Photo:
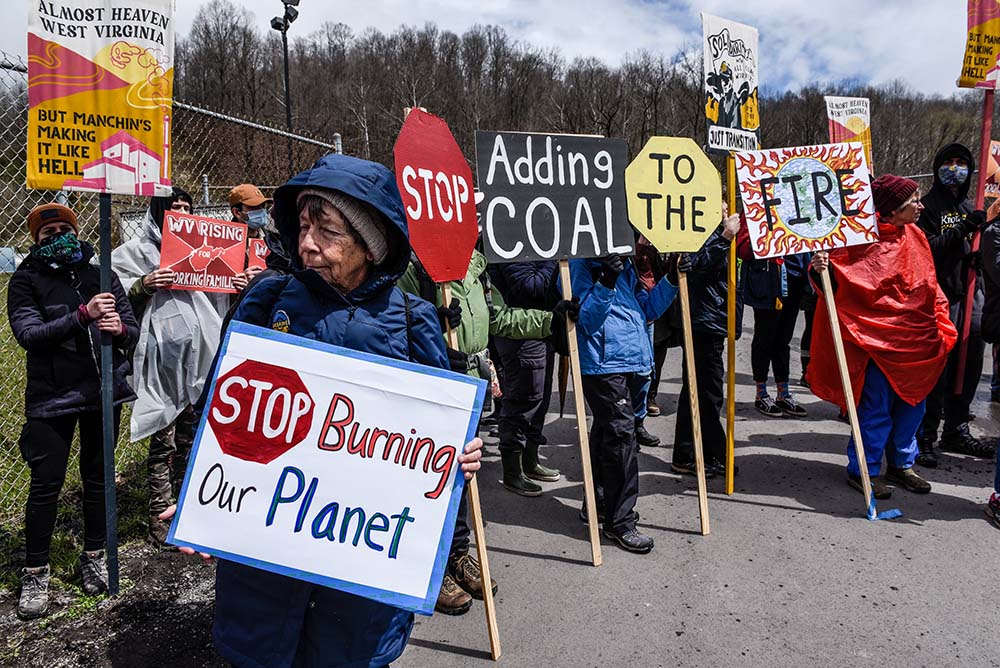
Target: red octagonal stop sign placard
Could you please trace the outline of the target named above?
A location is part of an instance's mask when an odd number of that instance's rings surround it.
[[[419,109],[413,109],[407,117],[394,148],[396,177],[408,221],[411,245],[433,281],[441,283],[465,278],[478,233],[471,169],[444,120]]]
[[[218,378],[210,406],[208,420],[223,452],[239,459],[267,464],[303,441],[310,430],[315,402],[296,371],[248,359]]]

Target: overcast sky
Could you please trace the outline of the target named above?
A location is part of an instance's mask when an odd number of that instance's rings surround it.
[[[488,0],[479,4],[468,0],[369,0],[365,1],[301,0],[299,19],[288,34],[305,34],[324,21],[340,21],[359,33],[369,26],[389,33],[402,24],[419,25],[429,22],[458,33],[477,23],[501,25],[513,37],[537,46],[556,47],[567,57],[592,56],[616,65],[627,52],[642,49],[672,57],[680,46],[701,40],[700,10],[756,26],[760,31],[760,85],[767,94],[809,85],[850,80],[876,84],[899,78],[921,93],[951,94],[959,73],[965,41],[966,0]],[[0,24],[0,49],[23,56],[26,48],[26,19],[29,0],[2,0],[5,18]],[[241,4],[253,11],[262,29],[267,29],[270,18],[281,11],[281,0],[242,0]],[[203,0],[176,0],[176,25],[181,36],[188,31]]]

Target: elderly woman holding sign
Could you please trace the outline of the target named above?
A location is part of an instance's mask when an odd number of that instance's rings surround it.
[[[250,287],[233,319],[356,350],[447,369],[449,363],[435,307],[417,297],[407,295],[394,286],[409,263],[410,250],[404,212],[394,176],[381,165],[346,156],[329,155],[275,191],[274,220],[293,263],[292,274],[267,278]],[[397,658],[403,651],[413,623],[411,612],[308,582],[222,560],[217,567],[214,639],[219,652],[236,666],[279,668],[306,666],[384,666]],[[473,439],[459,458],[467,478],[480,467],[482,441]]]

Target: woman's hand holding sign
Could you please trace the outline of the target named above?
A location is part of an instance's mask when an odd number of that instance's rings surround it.
[[[476,437],[465,445],[464,452],[457,457],[466,480],[471,480],[473,476],[481,467],[481,462],[483,442],[480,438]]]

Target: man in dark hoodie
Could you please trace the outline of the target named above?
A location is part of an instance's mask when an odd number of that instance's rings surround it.
[[[926,236],[933,255],[938,282],[949,302],[951,322],[961,331],[963,317],[963,303],[967,289],[967,272],[973,259],[969,237],[985,224],[985,212],[972,210],[967,198],[973,179],[975,164],[971,151],[962,144],[954,143],[941,148],[933,162],[934,182],[932,188],[921,200],[924,207],[917,224]],[[943,408],[944,422],[940,443],[942,450],[967,454],[979,457],[993,457],[995,450],[993,445],[981,443],[969,430],[969,408],[982,373],[984,346],[981,334],[981,318],[983,302],[982,279],[980,274],[977,279],[969,332],[968,349],[961,394],[954,394],[960,345],[956,345],[936,386],[927,399],[927,408],[918,439],[919,453],[916,462],[922,466],[937,467],[937,459],[934,449]]]

